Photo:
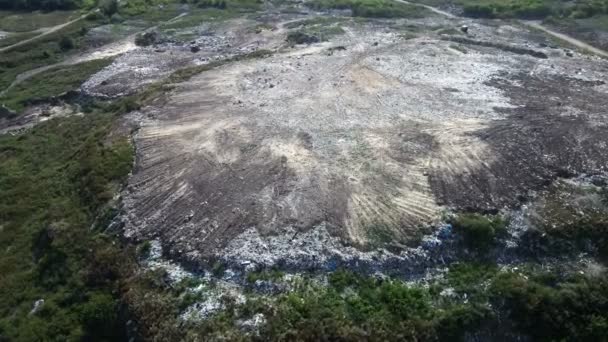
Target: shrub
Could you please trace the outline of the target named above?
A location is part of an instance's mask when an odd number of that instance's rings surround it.
[[[497,237],[505,232],[507,223],[503,219],[497,216],[489,218],[478,214],[467,213],[465,214],[461,214],[452,219],[451,222],[456,232],[462,236],[466,245],[470,248],[472,248],[482,252],[486,251],[492,247]]]
[[[103,13],[108,17],[110,17],[118,12],[118,4],[117,0],[100,0],[98,4],[98,6]]]
[[[310,35],[300,31],[296,31],[294,32],[290,32],[287,36],[286,41],[292,45],[301,44],[308,44],[315,43],[320,41],[319,38],[313,35]]]
[[[225,9],[227,6],[226,0],[199,0],[196,2],[199,7],[204,8],[212,8]]]
[[[60,48],[65,51],[73,49],[75,46],[73,39],[67,36],[64,36],[60,39],[59,44]]]
[[[532,340],[543,341],[557,341],[561,340],[584,341],[604,340],[608,333],[608,279],[604,276],[600,278],[587,278],[581,277],[570,279],[555,286],[548,286],[526,278],[519,274],[513,273],[506,273],[498,277],[493,283],[489,291],[495,304],[504,308],[508,315],[516,324],[518,328],[530,335]]]
[[[152,45],[156,43],[158,38],[158,34],[154,31],[149,31],[151,32],[147,32],[139,34],[135,37],[135,44],[138,46],[148,46]]]

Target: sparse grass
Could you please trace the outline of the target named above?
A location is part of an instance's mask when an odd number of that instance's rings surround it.
[[[39,67],[56,63],[64,59],[73,50],[63,50],[59,43],[63,37],[68,37],[73,41],[74,45],[73,51],[83,47],[84,36],[88,29],[100,25],[106,21],[94,19],[96,20],[82,20],[61,30],[30,43],[8,51],[0,53],[0,89],[6,89],[20,73]]]
[[[8,14],[2,17],[0,21],[0,30],[10,32],[26,32],[36,30],[42,28],[55,26],[61,24],[78,17],[80,13],[73,11],[63,11],[43,12],[38,11],[34,12],[16,12],[13,14]]]
[[[374,246],[384,246],[393,242],[395,242],[396,238],[395,234],[391,227],[384,223],[378,223],[376,224],[368,225],[366,228],[366,236],[370,244]]]
[[[10,46],[19,42],[36,36],[40,34],[36,32],[25,32],[23,33],[17,33],[11,34],[6,37],[2,39],[0,39],[0,47]]]
[[[447,35],[462,35],[463,33],[463,32],[455,28],[451,27],[449,28],[444,28],[437,30],[437,34],[442,35],[442,34]]]
[[[171,22],[162,24],[160,27],[165,30],[177,30],[197,27],[205,23],[219,21],[237,17],[240,13],[233,11],[214,8],[209,8],[204,10],[194,10],[189,14]]]
[[[31,78],[19,84],[12,88],[0,98],[0,103],[16,111],[20,111],[29,103],[33,101],[38,101],[58,96],[69,91],[77,89],[85,80],[93,74],[111,63],[112,59],[104,59],[100,60],[95,60],[65,67],[60,67],[46,71]]]
[[[317,17],[291,22],[285,25],[286,28],[291,29],[300,27],[315,26],[327,26],[344,22],[349,20],[348,18],[338,17],[317,16]]]
[[[608,13],[603,15],[598,15],[583,19],[579,19],[575,21],[584,29],[594,30],[598,30],[608,32]]]
[[[606,187],[601,188],[593,187],[582,187],[566,184],[561,184],[552,189],[551,193],[545,197],[541,205],[534,208],[535,214],[532,223],[539,231],[530,230],[530,238],[534,238],[534,234],[546,234],[545,239],[550,238],[555,253],[561,253],[583,249],[587,246],[594,246],[597,250],[597,254],[601,257],[608,259],[608,203],[606,203]]]
[[[468,51],[463,45],[459,44],[450,44],[449,47],[462,53],[467,54],[468,52]]]
[[[339,9],[350,9],[353,16],[360,17],[393,18],[419,18],[427,16],[431,13],[422,7],[405,4],[389,0],[314,0],[306,4],[316,10]]]

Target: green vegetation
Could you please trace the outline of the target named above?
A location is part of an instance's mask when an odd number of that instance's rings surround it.
[[[288,34],[286,40],[289,44],[293,45],[298,44],[308,44],[315,43],[320,41],[320,39],[314,35],[310,35],[300,31],[293,31]]]
[[[533,207],[535,214],[531,221],[536,229],[528,231],[527,235],[528,241],[537,241],[549,246],[553,253],[563,253],[567,251],[589,250],[589,246],[594,248],[597,255],[604,258],[608,258],[608,203],[607,199],[608,187],[586,186],[572,185],[565,182],[554,186],[539,205]]]
[[[2,39],[0,39],[0,47],[3,47],[12,45],[24,40],[31,38],[38,35],[40,33],[34,32],[26,32],[24,33],[17,33],[11,34]]]
[[[237,16],[237,12],[215,8],[208,8],[203,10],[199,9],[193,9],[189,14],[171,22],[165,23],[160,26],[163,30],[175,30],[196,27],[201,25],[204,23],[213,21],[230,19]]]
[[[41,28],[55,26],[61,24],[74,18],[79,15],[77,12],[71,11],[55,11],[51,12],[30,12],[32,13],[24,12],[12,13],[1,18],[0,23],[0,30],[11,32],[24,32],[33,31]]]
[[[47,11],[60,10],[66,10],[79,8],[84,5],[84,0],[0,0],[0,9],[7,10],[43,10]]]
[[[256,271],[248,273],[246,277],[246,281],[251,284],[252,284],[259,280],[266,281],[280,281],[284,276],[286,274],[278,269],[274,268],[273,269]]]
[[[512,18],[535,19],[542,19],[551,16],[578,18],[587,18],[595,15],[604,14],[608,14],[608,1],[604,0],[584,0],[573,3],[564,2],[556,0],[509,0],[505,1],[501,0],[456,0],[455,2],[463,7],[464,14],[471,17],[494,18]]]
[[[575,276],[561,270],[550,273],[543,273],[531,268],[523,267],[522,271],[500,271],[495,265],[477,264],[457,264],[451,267],[445,279],[436,280],[428,287],[407,284],[397,280],[372,278],[345,271],[337,271],[328,275],[327,286],[313,279],[302,278],[290,284],[294,288],[286,293],[263,296],[249,293],[244,303],[238,304],[229,298],[223,298],[224,309],[205,321],[187,322],[181,331],[173,331],[172,338],[198,340],[258,340],[271,341],[290,340],[307,341],[330,340],[365,340],[371,336],[375,340],[461,341],[472,334],[497,338],[527,336],[539,341],[603,339],[608,329],[608,280],[605,273],[598,277]],[[204,292],[194,292],[190,289],[199,284],[173,287],[184,289],[167,291],[161,277],[157,275],[155,281],[149,281],[147,291],[158,302],[164,303],[164,311],[177,313],[194,298],[205,298]],[[259,335],[247,334],[240,329],[237,322],[250,319],[257,314],[263,314],[267,322],[259,327]],[[507,318],[511,324],[501,326]],[[164,338],[166,332],[159,332]]]
[[[548,1],[540,0],[517,0],[503,1],[483,0],[485,1],[466,2],[463,7],[464,13],[467,16],[478,18],[508,18],[513,17],[531,19],[543,18],[552,13],[551,8],[548,4]]]
[[[0,258],[0,338],[14,341],[51,340],[112,340],[124,337],[124,323],[119,306],[118,292],[120,275],[129,267],[129,257],[101,230],[91,230],[91,226],[97,216],[111,199],[131,168],[133,151],[126,137],[107,138],[115,114],[99,112],[92,115],[50,120],[21,135],[0,136]],[[32,313],[34,301],[45,300],[40,309]]]
[[[465,244],[472,249],[480,252],[484,252],[491,248],[496,241],[496,238],[505,233],[507,224],[505,220],[498,216],[488,217],[477,214],[467,213],[460,214],[451,220],[455,232],[463,237]]]
[[[18,47],[11,50],[0,53],[0,89],[6,89],[19,74],[39,67],[53,64],[59,62],[64,59],[71,49],[78,49],[82,47],[84,43],[84,36],[89,29],[102,23],[104,19],[93,19],[79,21],[63,29],[24,45]],[[66,43],[68,39],[72,41],[69,47]]]
[[[316,17],[317,18],[308,19],[289,23],[285,26],[290,29],[298,28],[298,30],[293,31],[288,34],[287,41],[291,44],[307,44],[321,41],[325,41],[334,36],[344,34],[344,31],[339,24],[347,20],[343,18],[338,18]]]
[[[523,274],[509,273],[499,275],[492,283],[490,290],[494,303],[501,306],[508,314],[508,318],[515,322],[517,328],[538,341],[554,341],[566,339],[576,341],[604,341],[608,335],[608,279],[605,274],[600,278],[591,278],[580,276],[558,281],[557,274],[547,274],[543,277],[537,276],[532,279]]]
[[[285,24],[285,28],[291,29],[296,28],[303,28],[313,26],[330,26],[334,24],[339,24],[349,20],[348,18],[334,17],[319,16],[313,18],[295,21]]]
[[[389,0],[314,0],[306,4],[316,10],[339,9],[351,9],[353,16],[360,17],[393,18],[403,17],[404,18],[419,18],[428,15],[427,10],[418,6],[410,5]]]
[[[0,103],[16,111],[20,111],[29,103],[55,97],[78,88],[88,77],[111,63],[109,59],[95,60],[65,67],[58,67],[39,74],[13,87],[0,98]]]

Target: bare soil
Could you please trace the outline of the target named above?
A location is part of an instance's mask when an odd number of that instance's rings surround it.
[[[315,44],[289,47],[284,42],[288,31],[278,18],[277,29],[255,34],[250,28],[257,23],[242,20],[235,31],[217,29],[211,36],[231,41],[219,53],[237,53],[249,45],[276,51],[272,57],[229,63],[176,85],[165,101],[136,112],[141,128],[135,137],[138,162],[124,194],[126,235],[140,240],[159,239],[169,254],[195,262],[222,255],[257,262],[254,252],[275,236],[305,234],[292,254],[317,242],[352,245],[365,249],[381,246],[403,246],[434,230],[446,210],[498,211],[519,206],[534,191],[546,188],[558,177],[606,172],[608,133],[607,118],[608,86],[604,81],[608,66],[605,60],[548,46],[542,33],[506,23],[435,17],[418,20],[348,22],[341,24],[345,33]],[[139,86],[142,78],[132,81],[133,64],[145,60],[149,69],[165,64],[167,72],[177,64],[201,63],[219,50],[213,46],[206,49],[202,38],[202,54],[195,58],[177,48],[164,53],[173,57],[164,64],[128,53],[102,74],[127,89]],[[448,39],[440,31],[453,27],[452,37],[461,37],[457,30],[463,23],[470,27],[467,39]],[[333,239],[319,238],[318,228],[326,229]],[[396,28],[416,27],[415,33]],[[156,52],[138,49],[148,57]]]

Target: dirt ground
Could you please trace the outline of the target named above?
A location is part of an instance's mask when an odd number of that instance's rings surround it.
[[[293,251],[321,241],[313,232],[322,226],[332,238],[323,240],[367,249],[382,246],[404,246],[432,231],[446,210],[472,210],[492,212],[518,206],[535,191],[549,186],[556,177],[605,172],[608,159],[608,84],[604,82],[608,69],[608,61],[553,46],[543,34],[506,23],[432,17],[424,19],[341,23],[344,32],[324,42],[290,47],[283,42],[289,30],[279,22],[276,29],[257,34],[245,29],[256,23],[241,22],[239,34],[218,30],[213,35],[231,41],[223,53],[249,46],[274,50],[273,56],[226,64],[176,85],[163,102],[134,114],[141,127],[135,137],[137,164],[124,195],[126,236],[142,240],[159,239],[169,254],[195,262],[221,254],[244,260],[256,259],[256,253],[247,253],[248,241],[255,241],[256,249],[277,236],[301,235]],[[124,78],[111,78],[112,70],[129,70],[135,54],[173,54],[172,63],[199,63],[217,50],[203,48],[195,61],[188,50],[130,52],[98,77],[121,81],[125,88],[139,85]],[[470,27],[466,40],[451,39],[465,36],[457,30],[463,23]],[[158,67],[148,60],[149,68]],[[290,238],[281,242],[288,247]]]

